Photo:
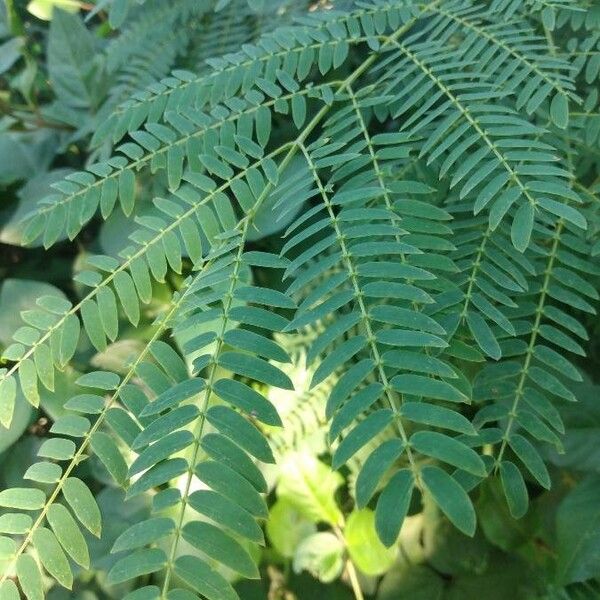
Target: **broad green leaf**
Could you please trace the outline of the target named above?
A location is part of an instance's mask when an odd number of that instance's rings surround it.
[[[12,446],[18,440],[29,425],[32,409],[31,405],[24,397],[18,388],[16,381],[14,377],[9,377],[0,384],[0,454]]]
[[[20,594],[18,589],[15,583],[10,579],[6,579],[0,586],[0,600],[20,600]]]
[[[306,570],[315,578],[324,583],[329,583],[336,579],[342,571],[344,565],[343,558],[344,547],[342,541],[330,532],[318,532],[305,538],[300,544],[296,551],[293,561],[293,568],[296,573]]]
[[[269,508],[269,516],[266,525],[266,529],[267,535],[272,546],[283,556],[287,558],[292,558],[296,549],[302,540],[312,534],[316,531],[316,525],[304,515],[290,502],[280,498]]]
[[[308,452],[290,452],[281,466],[281,474],[277,489],[278,498],[289,503],[308,519],[315,522],[323,522],[333,525],[339,524],[343,518],[342,514],[336,503],[335,495],[343,480],[341,476]]]

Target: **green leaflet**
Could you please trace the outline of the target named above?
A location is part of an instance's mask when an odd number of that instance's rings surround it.
[[[212,424],[224,435],[229,438],[254,457],[266,463],[274,463],[275,461],[272,452],[266,439],[257,428],[238,413],[224,406],[213,406],[208,411],[206,415],[207,420]]]
[[[519,251],[523,252],[529,245],[534,223],[534,208],[532,204],[528,202],[521,205],[518,209],[513,220],[511,231],[511,238],[514,245]]]
[[[562,129],[566,129],[569,119],[569,109],[567,96],[563,93],[556,93],[551,101],[550,110],[550,117],[556,126]],[[553,29],[555,27],[549,27],[549,29]],[[544,15],[547,14],[544,10]]]
[[[252,378],[264,383],[285,389],[293,389],[293,384],[288,376],[274,366],[256,357],[235,352],[225,352],[219,358],[219,365],[237,374]]]
[[[43,483],[53,483],[58,482],[62,474],[62,470],[60,466],[55,463],[43,461],[35,463],[29,467],[23,476],[23,478]]]
[[[518,457],[541,485],[547,489],[551,488],[551,480],[545,465],[539,454],[532,444],[526,440],[523,436],[513,433],[509,439],[510,446]]]
[[[453,402],[468,402],[468,398],[455,387],[445,382],[419,375],[397,375],[390,381],[392,388],[400,393]]]
[[[20,586],[28,600],[43,600],[44,596],[42,582],[42,576],[35,560],[29,555],[24,554],[18,557],[16,566],[16,570]]]
[[[267,506],[264,500],[257,492],[252,485],[241,475],[234,470],[222,463],[215,461],[204,461],[197,465],[195,472],[198,478],[208,485],[215,491],[220,493],[231,500],[237,503],[251,514],[257,518],[266,518],[268,514]]]
[[[252,516],[248,512],[233,501],[219,493],[209,490],[201,490],[192,493],[189,498],[189,504],[192,509],[231,530],[234,534],[239,535],[251,541],[263,543],[263,535],[261,529]]]
[[[487,473],[484,463],[474,451],[454,438],[445,435],[440,433],[428,431],[421,431],[413,434],[410,439],[411,447],[421,453],[438,459],[464,470],[477,476],[485,477]]]
[[[352,429],[344,439],[340,443],[333,455],[332,462],[332,466],[335,470],[344,464],[362,447],[392,422],[393,418],[393,412],[389,409],[381,409],[372,413]]]
[[[476,518],[474,509],[469,497],[462,487],[447,473],[438,467],[432,466],[424,466],[421,472],[422,480],[426,488],[442,511],[458,529],[467,535],[474,536],[476,525]]]
[[[127,465],[121,453],[112,438],[108,435],[102,432],[95,432],[91,438],[91,446],[94,452],[100,459],[109,472],[120,485],[124,484],[127,478]]]
[[[47,520],[54,533],[61,545],[70,557],[78,564],[84,568],[88,568],[90,559],[86,542],[78,526],[68,510],[61,504],[55,503],[50,506],[47,513]]]
[[[221,379],[214,383],[213,389],[218,396],[244,411],[267,425],[278,426],[282,425],[281,421],[274,406],[263,396],[248,386],[238,381],[231,379]]]
[[[178,383],[161,394],[152,402],[146,405],[141,412],[139,416],[152,416],[158,414],[163,411],[174,407],[204,390],[205,386],[204,380],[198,378],[196,379],[188,379]]]
[[[364,508],[373,496],[382,477],[392,464],[402,453],[404,449],[404,443],[400,440],[396,439],[392,439],[384,442],[369,455],[362,467],[357,478],[356,485],[356,500],[359,508]]]
[[[184,430],[179,430],[166,435],[144,449],[134,461],[129,468],[128,472],[130,476],[136,475],[142,471],[151,467],[163,460],[168,458],[177,452],[186,448],[192,444],[194,440],[194,436],[190,431]]]
[[[62,489],[63,494],[67,502],[75,515],[84,526],[95,536],[99,537],[101,532],[101,517],[99,509],[93,496],[89,489],[84,482],[77,478],[73,477],[68,477],[64,482]]]
[[[54,534],[48,529],[42,527],[35,530],[32,537],[32,540],[42,564],[47,571],[51,575],[63,586],[70,589],[73,583],[73,576],[67,558]]]
[[[167,559],[165,553],[161,550],[157,548],[139,550],[118,560],[109,571],[108,576],[108,581],[113,585],[124,582],[142,575],[152,573],[163,567]]]
[[[7,508],[14,508],[24,510],[34,510],[41,509],[44,505],[46,499],[45,495],[41,490],[26,488],[10,488],[5,490],[0,491],[0,506]]]
[[[169,535],[174,529],[175,525],[172,519],[160,517],[156,517],[133,525],[117,537],[111,549],[112,553],[123,552],[121,551],[136,549],[156,541],[165,536]]]
[[[459,413],[447,408],[431,404],[426,403],[404,402],[400,409],[400,413],[403,417],[415,422],[421,423],[432,426],[448,429],[462,433],[475,435],[476,431],[470,421]]]
[[[316,386],[329,376],[337,368],[345,363],[364,347],[367,341],[363,336],[357,336],[348,340],[342,344],[331,353],[326,356],[315,372],[311,381],[311,387]]]
[[[208,434],[202,437],[201,445],[202,449],[212,458],[221,462],[236,470],[248,480],[254,487],[259,492],[263,493],[267,491],[267,485],[263,475],[246,452],[232,441],[223,435],[213,434]]]
[[[386,547],[390,547],[395,543],[408,510],[411,500],[414,483],[413,476],[410,470],[406,469],[401,469],[395,473],[385,487],[378,500],[375,513],[375,525],[377,533],[380,539]]]
[[[238,596],[226,579],[205,562],[196,557],[190,556],[181,556],[176,560],[175,567],[175,572],[188,584],[196,591],[204,596],[209,600],[237,600]]]
[[[498,360],[501,356],[501,350],[497,340],[489,326],[481,316],[473,312],[469,312],[466,318],[469,329],[478,345],[485,354],[496,360]]]
[[[186,460],[182,458],[170,458],[155,465],[149,469],[131,485],[127,490],[127,497],[130,498],[166,483],[188,471],[188,464]]]
[[[133,449],[140,449],[155,441],[159,440],[167,434],[188,424],[196,419],[200,413],[199,409],[194,405],[185,405],[174,409],[153,421],[137,436],[133,442]]]
[[[256,564],[244,548],[233,538],[214,525],[200,521],[195,521],[186,524],[182,531],[182,535],[185,540],[206,554],[213,559],[246,577],[254,579],[258,578],[259,574]]]
[[[508,461],[502,461],[499,469],[501,482],[507,501],[511,515],[515,518],[518,519],[524,516],[528,507],[528,492],[520,472],[514,464]]]

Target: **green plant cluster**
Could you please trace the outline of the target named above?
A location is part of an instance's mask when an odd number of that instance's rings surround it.
[[[587,0],[32,0],[6,0],[0,11],[0,350],[0,600],[122,599],[130,600],[341,599],[591,599],[600,597],[600,423],[596,310],[600,285],[600,4]]]

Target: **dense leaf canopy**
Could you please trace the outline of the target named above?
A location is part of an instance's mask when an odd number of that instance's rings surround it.
[[[357,598],[413,598],[411,585],[427,598],[484,598],[498,571],[516,574],[497,586],[502,598],[596,598],[599,542],[598,414],[592,381],[599,275],[600,6],[585,0],[391,0],[300,2],[281,0],[105,0],[90,4],[67,0],[7,2],[0,26],[0,72],[8,84],[0,97],[0,185],[15,203],[2,208],[0,241],[17,254],[7,261],[0,296],[0,452],[6,460],[23,455],[0,482],[0,600],[80,597],[95,572],[100,596],[135,600],[252,597],[241,579],[263,579],[270,559],[329,584],[342,576]],[[486,580],[475,560],[485,555],[493,566]],[[289,597],[270,571],[272,597]],[[532,558],[536,543],[552,556]],[[316,597],[321,592],[299,591],[298,598]],[[539,533],[540,520],[557,523]]]

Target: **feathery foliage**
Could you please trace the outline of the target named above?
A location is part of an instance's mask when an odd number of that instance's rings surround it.
[[[0,433],[17,426],[23,410],[42,409],[52,425],[20,481],[0,491],[0,599],[44,598],[48,578],[70,590],[79,571],[90,568],[90,536],[106,539],[95,487],[85,477],[90,462],[123,492],[117,503],[146,508],[112,538],[105,585],[127,600],[200,597],[215,600],[238,599],[237,578],[260,579],[260,546],[265,544],[264,521],[270,543],[285,555],[276,520],[291,506],[332,561],[326,572],[305,544],[294,565],[328,581],[338,576],[346,559],[355,595],[361,591],[352,560],[369,575],[382,574],[360,554],[360,527],[375,528],[374,552],[393,561],[402,527],[422,507],[446,518],[463,535],[474,536],[480,520],[487,535],[491,526],[484,502],[494,493],[508,519],[524,519],[532,497],[553,486],[555,458],[569,438],[568,403],[575,402],[598,299],[598,206],[600,11],[584,0],[380,0],[317,2],[111,0],[95,4],[86,19],[55,8],[46,42],[50,102],[35,117],[49,125],[43,141],[59,147],[61,172],[40,186],[48,192],[22,204],[10,243],[52,251],[82,247],[67,294],[43,293],[21,313],[22,322],[4,348],[0,377]],[[583,581],[599,574],[568,555],[559,559],[557,586]],[[335,471],[350,475],[347,502],[356,509],[347,521],[335,499],[323,500],[314,485],[333,495],[343,481]],[[17,40],[24,34],[11,11],[5,20]],[[20,92],[28,104],[34,101],[22,77]],[[48,396],[59,397],[60,411],[48,410]],[[6,127],[23,118],[18,112],[7,117]],[[266,500],[273,489],[278,497],[273,509]],[[316,532],[315,522],[325,523],[332,530]]]

